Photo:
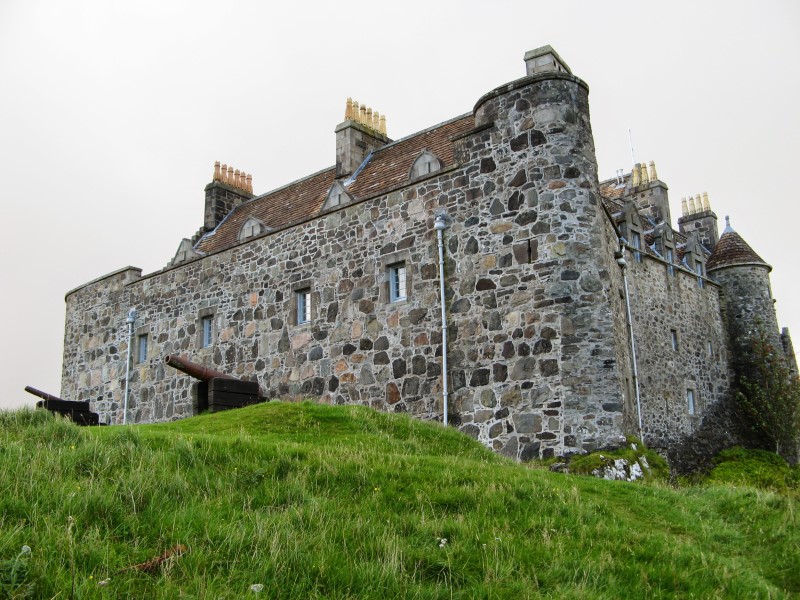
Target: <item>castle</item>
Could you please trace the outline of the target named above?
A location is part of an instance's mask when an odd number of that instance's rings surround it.
[[[677,231],[672,226],[667,189],[651,161],[600,183],[590,124],[587,87],[549,45],[525,54],[526,76],[484,94],[469,113],[396,141],[387,138],[385,118],[348,99],[344,121],[336,127],[336,165],[268,193],[255,196],[251,176],[226,165],[215,165],[213,181],[205,187],[204,226],[190,239],[184,239],[167,267],[150,275],[128,266],[68,292],[61,397],[89,402],[104,422],[121,424],[127,390],[127,422],[163,421],[196,415],[202,392],[194,379],[163,364],[172,353],[257,384],[267,398],[310,398],[333,404],[356,403],[428,419],[443,419],[497,451],[517,459],[571,454],[619,444],[626,435],[640,435],[652,447],[666,449],[698,431],[706,415],[730,395],[733,322],[742,331],[762,323],[794,362],[788,331],[779,332],[769,285],[770,268],[729,225],[718,237],[717,217],[704,194],[684,201]],[[125,320],[132,307],[138,312],[130,329]]]

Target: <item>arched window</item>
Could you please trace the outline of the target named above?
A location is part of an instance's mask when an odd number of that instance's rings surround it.
[[[441,163],[435,155],[428,151],[424,150],[415,160],[411,168],[410,175],[410,179],[415,179],[429,174],[441,169]]]

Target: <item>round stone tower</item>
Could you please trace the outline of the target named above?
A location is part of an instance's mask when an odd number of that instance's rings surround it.
[[[707,273],[723,287],[725,293],[727,322],[734,349],[759,329],[765,333],[777,349],[782,347],[771,289],[769,273],[772,269],[745,241],[730,225],[728,216],[726,218],[726,227],[707,263]]]

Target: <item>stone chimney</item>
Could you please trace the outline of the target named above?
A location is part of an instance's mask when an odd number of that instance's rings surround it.
[[[351,175],[361,164],[370,152],[392,141],[386,134],[386,123],[385,116],[348,98],[345,111],[345,120],[336,127],[336,178]]]
[[[717,220],[717,215],[711,210],[708,195],[705,191],[702,195],[698,194],[694,197],[690,196],[688,200],[683,197],[682,202],[682,215],[678,220],[679,230],[685,234],[696,233],[705,247],[713,251],[719,239]]]
[[[237,206],[254,197],[252,183],[252,175],[216,161],[214,167],[213,181],[205,187],[205,198],[204,229],[208,231],[214,230],[224,218]]]
[[[650,218],[657,224],[664,223],[671,224],[671,214],[669,206],[668,191],[667,185],[662,181],[658,177],[654,161],[650,161],[649,165],[645,163],[636,163],[632,169],[628,188],[625,194],[630,194],[635,201],[638,209]]]
[[[571,74],[571,70],[565,62],[550,45],[546,45],[527,52],[524,56],[524,60],[526,64],[526,75],[532,75],[545,72],[556,71]]]

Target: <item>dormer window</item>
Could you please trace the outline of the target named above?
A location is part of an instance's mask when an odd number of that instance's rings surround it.
[[[254,217],[251,217],[246,220],[241,229],[238,236],[238,241],[243,241],[249,238],[259,235],[267,230],[266,226],[259,220]]]
[[[321,210],[333,209],[343,205],[349,204],[353,199],[347,192],[344,187],[340,182],[336,182],[331,187]]]
[[[181,242],[177,251],[173,258],[167,266],[173,266],[187,262],[201,256],[201,254],[195,251],[190,240],[185,238]]]
[[[643,248],[642,241],[643,229],[641,219],[637,211],[637,207],[633,201],[629,200],[626,204],[620,216],[619,229],[626,243],[631,247],[634,257],[637,262],[642,262],[642,252]]]
[[[427,151],[423,151],[414,162],[411,168],[410,175],[410,179],[415,179],[432,173],[441,169],[441,162],[435,155]]]

